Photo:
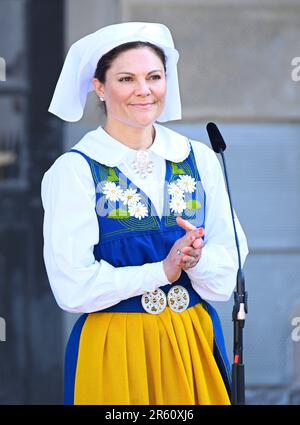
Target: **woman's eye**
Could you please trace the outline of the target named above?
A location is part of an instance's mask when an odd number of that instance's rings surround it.
[[[124,82],[125,81],[126,82],[131,81],[132,78],[128,76],[127,77],[123,77],[119,79],[120,82]]]
[[[154,75],[150,77],[152,78],[150,79],[157,80],[161,79],[161,76],[157,74],[158,75]]]
[[[126,77],[122,77],[117,81],[122,82],[128,82],[133,81],[133,78],[130,76],[124,76]],[[157,74],[158,75],[153,75],[148,78],[151,80],[157,80],[161,79],[161,75]]]

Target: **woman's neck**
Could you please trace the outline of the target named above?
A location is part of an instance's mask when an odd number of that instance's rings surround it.
[[[110,136],[132,149],[138,150],[139,149],[148,149],[152,144],[154,140],[155,134],[155,128],[151,125],[145,128],[137,128],[128,126],[121,123],[115,122],[111,123],[107,121],[103,128]]]

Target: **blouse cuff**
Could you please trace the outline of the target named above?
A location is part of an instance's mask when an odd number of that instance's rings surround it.
[[[226,254],[225,250],[222,250],[216,258],[216,253],[207,247],[202,248],[201,258],[197,265],[186,271],[191,281],[192,286],[200,296],[204,299],[212,301],[228,301],[231,295],[235,285],[236,268],[233,260],[230,255]],[[223,264],[219,259],[223,257]]]
[[[120,299],[127,299],[131,297],[144,294],[146,292],[155,290],[159,287],[164,285],[171,284],[168,280],[164,271],[163,265],[163,261],[159,262],[145,264],[141,266],[128,266],[122,267],[122,274],[119,275],[119,279],[115,279],[115,287],[117,292]]]
[[[210,258],[210,263],[207,254],[207,250],[206,246],[204,246],[201,253],[201,257],[198,263],[194,267],[187,270],[186,272],[191,280],[193,281],[197,281],[198,286],[201,287],[205,288],[206,287],[205,283],[210,276],[210,270],[212,267],[212,258]]]

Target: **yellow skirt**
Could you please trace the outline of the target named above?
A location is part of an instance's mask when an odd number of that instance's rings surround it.
[[[217,404],[230,404],[228,393],[213,354],[214,333],[211,318],[206,310],[200,303],[180,313],[175,313],[168,307],[157,316],[146,313],[133,313],[99,312],[86,315],[78,329],[78,347],[73,347],[66,358],[66,362],[76,363],[75,370],[73,366],[73,380],[67,363],[66,385],[72,394],[74,404],[128,405]]]

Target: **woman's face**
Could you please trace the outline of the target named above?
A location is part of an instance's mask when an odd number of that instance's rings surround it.
[[[103,97],[106,103],[107,117],[108,121],[116,120],[123,124],[137,128],[143,128],[151,125],[159,116],[163,110],[166,91],[166,83],[164,67],[162,61],[152,49],[146,47],[131,49],[123,52],[116,57],[109,68],[106,73],[106,80],[104,84],[94,78],[94,84],[96,91],[99,96]]]

